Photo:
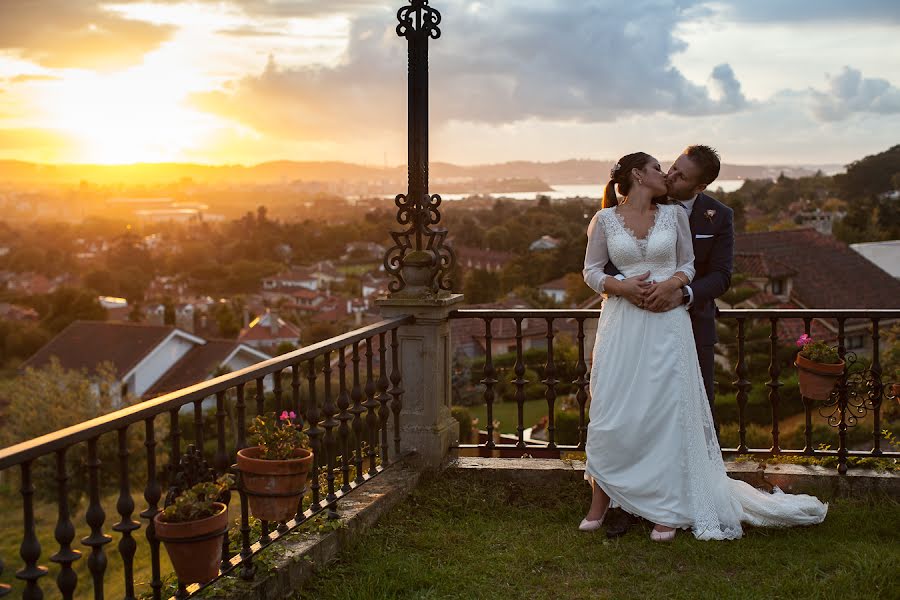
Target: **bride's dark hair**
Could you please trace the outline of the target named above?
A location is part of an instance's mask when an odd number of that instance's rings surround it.
[[[623,197],[628,195],[633,182],[631,175],[632,169],[643,169],[654,157],[642,151],[622,156],[610,171],[610,180],[604,189],[601,208],[616,206],[618,202],[615,190],[617,184],[619,193]],[[667,197],[663,196],[653,199],[654,203],[665,203]]]

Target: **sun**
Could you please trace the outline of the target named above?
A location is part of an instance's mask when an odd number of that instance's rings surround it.
[[[210,117],[188,107],[186,101],[190,91],[164,70],[135,68],[117,73],[70,72],[55,84],[52,94],[45,99],[46,108],[54,127],[68,134],[77,141],[79,149],[78,162],[109,164],[176,161],[183,157],[186,150],[198,147],[209,134],[211,128]]]

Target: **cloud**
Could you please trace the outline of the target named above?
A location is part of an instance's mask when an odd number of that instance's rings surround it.
[[[54,153],[66,148],[75,148],[75,142],[71,137],[61,132],[48,129],[32,128],[0,128],[0,152],[9,150],[22,151],[49,151]]]
[[[619,4],[599,1],[506,3],[472,3],[449,0],[441,5],[443,36],[430,44],[431,120],[435,124],[459,121],[499,125],[530,119],[583,122],[607,122],[635,114],[658,112],[680,115],[728,114],[746,108],[747,102],[732,68],[725,63],[713,69],[709,87],[689,80],[671,63],[671,56],[683,49],[683,43],[673,35],[674,25],[696,3],[686,0],[662,3],[650,0]],[[396,37],[393,9],[359,15],[353,22],[345,58],[335,67],[283,68],[272,59],[261,74],[233,81],[226,89],[194,97],[198,106],[265,132],[308,136],[350,130],[358,132],[403,126],[406,106],[406,42]]]
[[[822,121],[837,121],[845,119],[857,113],[889,114],[900,113],[900,89],[891,85],[887,80],[878,78],[864,78],[860,70],[846,66],[839,74],[828,78],[828,88],[825,92],[810,90],[813,116]]]
[[[791,0],[787,2],[783,0],[718,0],[710,5],[720,10],[723,16],[734,21],[750,23],[757,22],[802,23],[806,24],[818,22],[834,21],[842,23],[854,23],[867,22],[882,25],[888,23],[900,23],[900,5],[894,0]]]
[[[97,2],[64,0],[44,0],[37,2],[26,0],[3,0],[2,13],[0,20],[0,49],[16,50],[25,58],[51,68],[63,68],[70,67],[104,69],[126,66],[138,62],[145,53],[157,47],[172,34],[174,28],[123,18]]]

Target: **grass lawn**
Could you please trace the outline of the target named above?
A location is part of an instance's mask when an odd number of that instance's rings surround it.
[[[421,484],[406,501],[394,509],[337,562],[324,568],[298,595],[296,599],[475,599],[546,598],[576,600],[670,598],[802,599],[897,598],[900,551],[896,536],[900,526],[900,503],[889,500],[839,500],[832,502],[826,522],[816,527],[784,529],[747,529],[742,541],[702,542],[681,531],[672,544],[655,544],[648,539],[649,530],[639,526],[619,540],[607,540],[603,532],[583,533],[575,530],[589,503],[589,488],[582,482],[567,483],[555,489],[493,483],[474,474],[451,471]]]
[[[493,418],[500,421],[500,433],[517,434],[518,420],[518,405],[514,402],[495,402],[493,406]],[[524,427],[528,429],[533,425],[543,416],[548,415],[547,402],[543,399],[523,402]],[[478,429],[486,429],[487,423],[487,407],[483,404],[467,407],[473,418],[479,418]]]

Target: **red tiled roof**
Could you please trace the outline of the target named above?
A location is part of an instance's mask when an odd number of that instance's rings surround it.
[[[735,253],[734,258],[734,270],[751,276],[773,278],[781,278],[796,275],[797,271],[776,258],[772,257],[768,257],[763,253]]]
[[[41,368],[49,364],[51,357],[56,356],[63,368],[75,370],[84,369],[93,373],[99,363],[108,362],[113,363],[117,377],[123,377],[154,348],[176,329],[170,326],[157,326],[127,323],[110,323],[94,321],[75,321],[23,363],[22,368]]]
[[[166,372],[160,378],[144,395],[150,397],[160,395],[192,385],[206,380],[240,344],[234,340],[210,340],[205,344],[194,347]]]
[[[793,277],[792,299],[804,308],[863,308],[878,309],[897,308],[900,303],[900,282],[838,240],[809,228],[792,230],[736,234],[735,254],[763,254],[767,261],[774,260],[797,272]]]
[[[268,313],[259,318],[255,319],[249,326],[241,330],[238,338],[241,342],[247,340],[254,341],[260,341],[289,338],[294,339],[299,339],[301,331],[298,328],[277,316]],[[274,333],[267,321],[272,318],[278,318],[277,327]]]

